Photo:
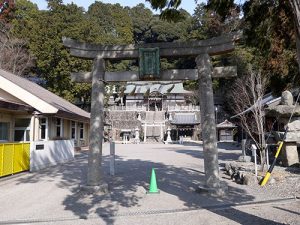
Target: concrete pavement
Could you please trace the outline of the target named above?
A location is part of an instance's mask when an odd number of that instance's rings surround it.
[[[109,152],[108,145],[104,145],[103,164],[105,181],[109,184],[109,194],[103,195],[85,195],[79,191],[79,185],[85,183],[87,166],[87,153],[78,154],[75,161],[62,165],[46,169],[36,173],[28,173],[0,180],[0,224],[28,224],[32,223],[39,224],[251,224],[280,224],[288,222],[288,224],[300,224],[300,208],[299,201],[293,200],[293,193],[287,194],[280,190],[274,194],[274,190],[270,191],[272,187],[249,187],[236,184],[225,177],[221,178],[229,184],[229,194],[222,198],[218,198],[196,193],[195,189],[204,182],[204,174],[203,155],[200,144],[192,143],[187,143],[183,145],[143,144],[116,145],[116,176],[112,177],[108,175],[109,171]],[[240,151],[231,145],[221,144],[219,150],[220,164],[238,158]],[[156,168],[157,181],[160,194],[145,194],[149,186],[151,168]],[[288,199],[283,202],[272,201],[275,199]]]

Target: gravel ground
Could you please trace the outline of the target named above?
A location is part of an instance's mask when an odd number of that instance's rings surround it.
[[[246,185],[242,185],[244,190],[246,190],[249,194],[257,196],[257,198],[262,199],[268,199],[276,197],[277,198],[293,198],[300,197],[300,177],[299,173],[295,174],[287,171],[283,168],[278,167],[274,169],[272,173],[272,177],[275,179],[275,183],[270,184],[270,183],[262,187],[257,184],[253,184],[248,186]]]
[[[234,181],[230,182],[226,181],[230,186],[239,187],[241,188],[251,195],[256,196],[257,199],[262,200],[266,200],[274,198],[295,198],[300,197],[300,167],[291,167],[289,168],[285,167],[275,166],[273,170],[270,178],[268,183],[262,188],[258,183],[258,182],[247,185],[236,184]],[[238,160],[227,159],[224,161],[221,156],[219,161],[225,163],[221,165],[223,165],[226,163],[232,163],[237,166],[243,168],[247,170],[251,170],[254,177],[254,163],[243,163],[236,161]],[[223,144],[219,144],[219,152],[224,153],[228,152],[228,148],[230,148]],[[221,171],[221,176],[223,180],[231,180],[230,176],[227,175],[226,171]],[[233,145],[230,151],[236,152],[240,152],[239,148]],[[266,173],[258,171],[258,180],[262,178]]]

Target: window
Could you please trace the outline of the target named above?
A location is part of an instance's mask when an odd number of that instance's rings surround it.
[[[21,141],[30,141],[30,118],[16,118],[15,120],[14,137],[14,141],[20,142]]]
[[[80,132],[79,137],[80,139],[84,139],[84,124],[83,123],[79,123],[79,134]]]
[[[7,122],[0,122],[0,141],[8,141],[9,139],[9,123]]]
[[[56,118],[56,136],[58,137],[62,137],[63,133],[63,122],[61,118]]]
[[[224,130],[220,130],[220,141],[232,141],[233,139],[232,130],[228,129],[222,129]]]
[[[76,139],[77,134],[76,123],[75,121],[71,121],[71,139]]]
[[[232,130],[226,129],[220,131],[221,135],[232,135]]]
[[[39,139],[44,140],[46,140],[48,136],[48,119],[46,118],[40,118],[39,121]]]

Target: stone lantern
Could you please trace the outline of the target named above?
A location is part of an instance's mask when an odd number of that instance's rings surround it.
[[[141,143],[140,142],[139,132],[139,128],[137,126],[135,129],[135,138],[134,142],[137,144]]]
[[[165,144],[167,144],[172,143],[171,134],[171,129],[172,128],[168,127],[167,132],[167,138],[165,142]]]

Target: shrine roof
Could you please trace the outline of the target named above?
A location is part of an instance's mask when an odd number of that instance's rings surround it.
[[[231,122],[227,120],[224,121],[216,125],[218,126],[215,127],[220,128],[233,128],[238,127],[236,125]]]
[[[201,121],[197,120],[196,115],[195,113],[175,113],[174,118],[171,122],[171,124],[178,125],[195,125],[201,123],[199,122]]]
[[[128,83],[124,92],[124,94],[142,94],[149,93],[149,94],[157,92],[161,94],[191,94],[192,92],[184,89],[183,84],[182,82],[173,83],[167,82],[163,82],[155,83],[147,82],[139,81],[141,82],[136,82]]]

